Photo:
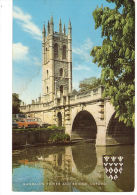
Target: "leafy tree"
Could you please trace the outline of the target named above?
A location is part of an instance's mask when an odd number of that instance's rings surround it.
[[[87,79],[84,79],[84,80],[80,82],[79,87],[80,88],[79,92],[84,92],[89,90],[93,90],[91,89],[98,87],[101,83],[101,81],[99,77],[98,79],[95,77],[91,77]]]
[[[79,92],[75,89],[73,89],[72,93],[73,95],[77,95],[78,93]]]
[[[98,7],[94,10],[93,15],[95,22],[95,29],[101,27],[103,40],[102,46],[97,46],[92,49],[91,54],[93,57],[93,62],[98,63],[98,67],[102,67],[101,81],[105,88],[104,93],[104,97],[110,97],[111,101],[115,108],[116,112],[116,117],[119,117],[119,121],[123,121],[127,126],[134,126],[134,116],[135,94],[135,84],[134,86],[135,78],[135,5],[133,0],[106,0],[109,2],[115,3],[115,8],[111,9],[108,7],[104,7],[98,8]]]
[[[13,93],[12,96],[12,113],[14,114],[18,114],[20,111],[20,106],[21,100],[19,99],[19,95],[15,93]]]

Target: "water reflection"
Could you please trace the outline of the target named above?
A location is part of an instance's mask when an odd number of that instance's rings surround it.
[[[91,148],[91,145],[83,144],[84,145],[79,145],[79,147],[75,145],[75,146],[72,147],[72,156],[77,169],[80,173],[87,175],[91,173],[95,168],[97,161],[96,156],[96,152],[94,144]]]
[[[107,154],[113,155],[117,155],[118,154],[123,156],[124,158],[124,165],[122,174],[119,176],[118,180],[115,181],[115,183],[117,187],[118,188],[122,190],[120,191],[133,191],[134,189],[134,147],[132,146],[122,146],[120,147],[108,147],[107,150]]]
[[[70,146],[57,146],[47,147],[31,148],[22,150],[14,151],[13,154],[13,190],[16,191],[65,191],[92,191],[132,191],[134,184],[134,155],[133,146],[127,146],[103,147],[97,147],[90,143],[83,143]],[[122,154],[124,157],[124,168],[123,172],[120,176],[115,182],[110,180],[106,175],[103,167],[102,160],[102,154],[114,155],[118,155]],[[29,177],[29,182],[28,179],[28,175]]]

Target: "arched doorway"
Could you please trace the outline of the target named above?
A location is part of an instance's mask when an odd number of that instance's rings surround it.
[[[115,117],[115,113],[114,113],[111,118],[108,125],[106,135],[106,140],[107,144],[114,144],[118,143],[123,144],[127,144],[134,143],[134,128],[130,127],[127,127],[123,122],[119,122],[119,119]]]
[[[58,112],[57,116],[58,120],[58,126],[62,126],[62,116],[61,112]]]
[[[96,139],[97,128],[96,123],[93,117],[89,112],[84,110],[85,111],[80,111],[76,116],[73,123],[72,128],[72,132],[71,139],[92,139],[94,142]]]

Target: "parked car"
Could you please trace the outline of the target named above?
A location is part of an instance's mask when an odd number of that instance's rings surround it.
[[[33,119],[29,118],[25,118],[17,121],[19,128],[38,128],[39,126],[39,124]]]
[[[12,123],[12,129],[18,129],[19,127],[17,122],[15,121],[17,120],[13,120]]]
[[[12,114],[12,118],[15,119],[19,119],[26,118],[26,115],[24,114]]]
[[[39,118],[34,118],[34,119],[39,125],[39,127],[43,128],[41,127],[46,127],[50,125],[44,122]]]

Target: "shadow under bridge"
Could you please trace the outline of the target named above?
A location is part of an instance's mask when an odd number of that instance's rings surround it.
[[[97,126],[94,118],[93,117],[88,111],[84,110],[85,111],[80,111],[76,116],[73,123],[72,127],[71,140],[80,139],[85,139],[83,140],[92,139],[94,141],[96,140],[97,128]]]

